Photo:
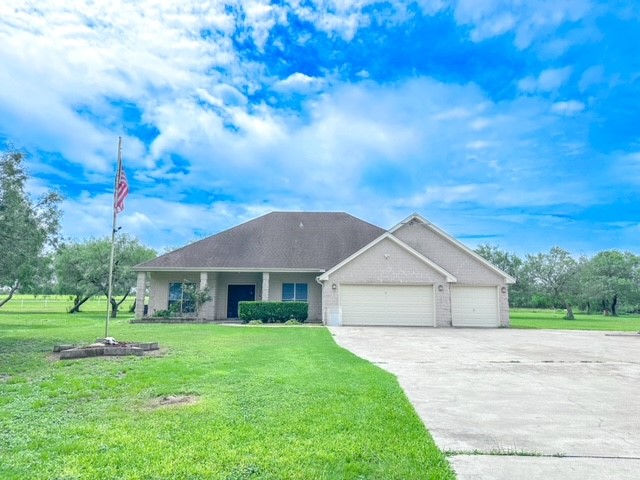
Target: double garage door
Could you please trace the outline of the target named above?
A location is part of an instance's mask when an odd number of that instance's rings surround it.
[[[342,310],[342,324],[348,326],[372,325],[385,326],[435,326],[434,307],[434,291],[432,285],[341,285],[340,296],[340,303]],[[495,327],[499,325],[499,318],[497,286],[451,286],[451,309],[453,326],[466,327]]]
[[[340,285],[340,302],[342,309],[342,325],[415,326],[434,326],[434,304],[433,285]]]

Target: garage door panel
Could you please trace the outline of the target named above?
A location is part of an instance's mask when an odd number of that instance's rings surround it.
[[[342,310],[342,325],[433,326],[433,287],[428,285],[342,285],[340,292],[340,302]]]
[[[495,327],[499,325],[499,315],[498,308],[497,287],[493,286],[452,286],[451,293],[452,322],[453,326],[476,327]]]

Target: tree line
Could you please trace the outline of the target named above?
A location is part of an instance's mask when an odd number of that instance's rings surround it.
[[[6,291],[0,298],[0,307],[9,302],[15,293],[61,294],[70,295],[74,301],[69,313],[78,312],[84,303],[94,295],[108,296],[108,269],[111,244],[109,237],[88,239],[81,241],[66,241],[60,236],[61,194],[51,190],[33,199],[26,190],[28,175],[24,166],[24,154],[12,150],[0,154],[0,287]],[[476,249],[477,253],[516,279],[516,283],[510,287],[509,302],[512,307],[567,308],[567,318],[573,318],[574,307],[589,313],[600,312],[606,315],[616,315],[620,313],[638,313],[640,309],[640,257],[632,253],[613,250],[600,252],[591,257],[576,257],[560,247],[552,247],[548,253],[528,254],[521,258],[495,245],[485,244]],[[110,298],[111,314],[115,316],[121,304],[128,298],[136,284],[136,273],[131,269],[135,265],[155,257],[157,253],[134,238],[120,233],[115,244],[116,257],[112,298]]]
[[[75,314],[90,297],[97,295],[108,296],[109,261],[111,250],[110,236],[73,241],[63,239],[60,234],[60,223],[62,194],[51,190],[34,199],[27,191],[26,186],[28,177],[24,164],[24,155],[18,151],[9,151],[0,155],[0,286],[4,291],[0,299],[0,308],[10,301],[16,292],[44,294],[68,294],[74,301],[68,312]],[[155,257],[157,253],[130,236],[119,234],[115,243],[115,262],[113,274],[113,291],[109,302],[111,306],[111,316],[115,317],[119,308],[132,292],[136,284],[136,273],[131,269],[135,265]]]
[[[590,257],[586,256],[575,257],[565,250],[557,246],[550,249],[548,253],[528,254],[522,257],[501,249],[497,245],[483,244],[474,251],[516,279],[516,283],[509,288],[509,302],[511,307],[553,308],[566,308],[568,318],[573,319],[573,309],[577,308],[587,313],[599,313],[616,316],[620,313],[640,313],[640,256],[631,253],[614,250],[602,251]]]

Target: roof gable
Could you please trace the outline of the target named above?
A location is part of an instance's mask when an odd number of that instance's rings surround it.
[[[471,257],[477,262],[482,265],[495,274],[503,278],[506,283],[511,284],[517,282],[514,278],[485,259],[456,239],[427,220],[419,214],[414,213],[389,230],[392,233],[396,232],[406,225],[411,225],[415,222],[420,224],[462,252]]]
[[[317,278],[321,281],[327,280],[331,274],[332,274],[381,242],[386,239],[391,241],[412,255],[418,260],[422,262],[445,277],[448,282],[455,282],[457,281],[456,277],[443,268],[432,261],[393,235],[389,232],[386,232],[377,238],[320,276]]]

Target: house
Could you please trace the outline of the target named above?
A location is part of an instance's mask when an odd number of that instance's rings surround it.
[[[149,284],[149,316],[178,303],[185,315],[193,314],[193,305],[183,301],[189,288],[208,288],[212,299],[202,306],[199,317],[218,320],[238,317],[238,302],[245,300],[280,301],[304,301],[309,303],[309,319],[321,321],[328,325],[365,325],[495,327],[509,325],[508,288],[515,280],[464,245],[417,214],[413,214],[388,231],[345,213],[325,212],[273,212],[138,265],[136,317],[143,317],[145,284]]]

